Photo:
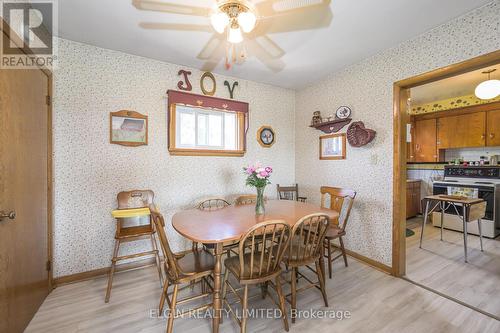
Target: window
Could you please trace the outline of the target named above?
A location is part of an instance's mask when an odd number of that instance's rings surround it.
[[[244,113],[197,107],[182,105],[172,105],[170,111],[170,131],[171,129],[169,148],[171,154],[184,155],[206,155],[229,156],[242,156],[244,153],[245,117]]]

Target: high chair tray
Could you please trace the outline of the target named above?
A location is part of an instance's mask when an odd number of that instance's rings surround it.
[[[126,209],[120,209],[114,210],[111,212],[113,217],[116,218],[129,218],[134,217],[145,216],[150,215],[150,211],[149,208],[145,207],[144,208]]]

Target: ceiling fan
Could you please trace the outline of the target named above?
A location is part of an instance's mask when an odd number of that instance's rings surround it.
[[[203,25],[194,24],[150,23],[140,23],[141,27],[147,29],[159,29],[189,31],[213,32],[213,35],[197,56],[197,58],[204,61],[203,70],[211,71],[225,58],[225,69],[229,69],[235,64],[242,64],[249,55],[254,56],[274,72],[279,72],[286,66],[281,59],[285,53],[267,34],[317,29],[329,26],[333,17],[330,7],[331,0],[215,0],[212,7],[199,7],[157,0],[133,0],[133,5],[139,10],[155,11],[201,17],[208,17],[210,24]]]

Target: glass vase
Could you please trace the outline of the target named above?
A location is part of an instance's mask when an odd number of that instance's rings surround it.
[[[265,213],[264,200],[264,194],[265,186],[261,187],[256,187],[257,191],[256,205],[255,208],[256,215],[262,215]]]

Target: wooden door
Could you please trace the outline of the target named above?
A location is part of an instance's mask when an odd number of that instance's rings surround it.
[[[462,115],[443,117],[438,119],[438,141],[437,143],[438,149],[475,147],[481,147],[486,145],[486,138],[485,134],[486,128],[486,112],[477,112]]]
[[[495,110],[493,111],[489,111],[487,114],[487,131],[486,135],[487,137],[487,146],[500,146],[500,110]]]
[[[438,157],[436,144],[437,140],[437,123],[436,119],[428,119],[424,120],[419,120],[415,121],[415,137],[414,154],[416,162],[436,162]]]
[[[50,287],[49,271],[50,267],[49,256],[49,215],[48,211],[49,201],[49,186],[48,177],[50,169],[49,148],[50,116],[47,98],[49,91],[49,77],[39,69],[19,70],[0,70],[0,166],[1,170],[0,187],[0,211],[7,213],[14,212],[15,216],[0,219],[0,332],[14,333],[23,331],[47,295]]]

